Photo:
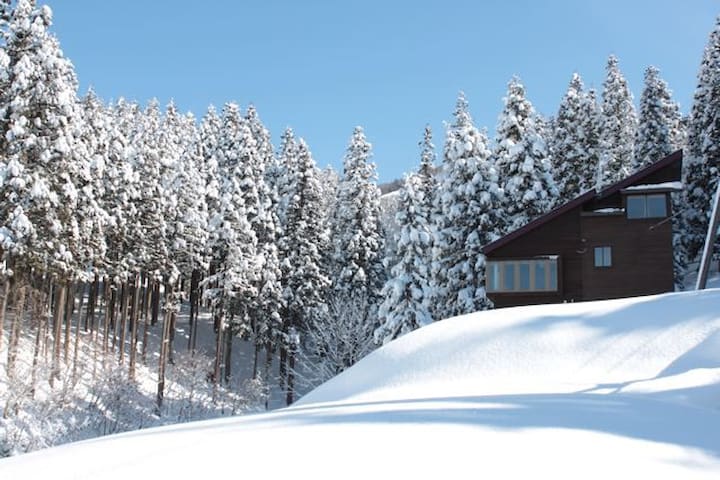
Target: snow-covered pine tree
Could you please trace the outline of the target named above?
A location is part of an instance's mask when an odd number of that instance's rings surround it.
[[[432,225],[433,197],[435,186],[433,167],[435,156],[431,129],[427,125],[421,145],[421,162],[418,172],[407,177],[400,190],[400,206],[396,217],[400,232],[397,239],[395,256],[397,263],[392,267],[390,276],[382,290],[383,300],[378,310],[381,325],[374,331],[375,343],[386,343],[395,338],[432,322],[431,305],[431,279],[430,270],[432,255]]]
[[[248,167],[249,157],[256,155],[255,141],[249,128],[240,115],[239,108],[236,104],[230,103],[223,108],[222,128],[216,152],[218,163],[220,187],[217,210],[211,213],[210,223],[212,234],[211,243],[213,251],[214,273],[203,281],[207,287],[203,295],[210,300],[216,314],[217,338],[214,380],[219,383],[221,376],[229,380],[230,372],[225,369],[224,375],[221,375],[222,360],[229,361],[232,336],[247,328],[247,312],[245,308],[257,295],[256,285],[260,267],[257,252],[257,238],[250,219],[257,213],[249,211],[258,204],[248,207],[245,203],[249,197],[246,192],[252,188]]]
[[[368,304],[372,307],[379,297],[384,281],[384,268],[382,264],[383,241],[379,218],[380,203],[379,202],[380,192],[376,184],[375,165],[370,161],[371,153],[371,145],[367,142],[362,127],[356,127],[351,138],[344,160],[343,175],[338,186],[338,196],[332,228],[334,259],[333,287],[335,294],[348,297],[354,295],[367,296]]]
[[[88,154],[82,141],[82,112],[77,97],[77,82],[72,64],[64,57],[57,39],[48,31],[52,21],[52,11],[47,7],[37,8],[33,0],[19,0],[10,17],[2,61],[6,66],[0,98],[0,116],[2,120],[0,147],[2,187],[0,191],[0,241],[5,259],[15,274],[13,278],[17,286],[17,306],[11,327],[8,354],[8,376],[13,375],[25,299],[26,286],[32,270],[37,278],[44,274],[57,286],[53,311],[53,338],[51,383],[59,377],[62,324],[68,325],[72,296],[65,296],[70,283],[85,273],[87,260],[94,255],[92,239],[100,233],[99,212],[94,203],[95,190]],[[65,327],[64,358],[68,361],[70,329]]]
[[[684,159],[684,176],[683,243],[689,262],[695,260],[701,251],[706,236],[712,198],[716,189],[718,172],[720,132],[719,120],[720,113],[720,18],[719,16],[705,48],[698,75],[698,80],[688,123],[688,141],[687,154]]]
[[[680,120],[679,107],[672,99],[671,94],[666,82],[660,78],[658,68],[651,66],[645,70],[644,88],[641,95],[638,127],[635,144],[635,162],[634,166],[636,170],[649,165],[665,157],[674,151],[677,140]]]
[[[279,244],[281,262],[284,304],[286,311],[283,317],[283,344],[281,348],[281,376],[286,373],[285,384],[288,404],[293,402],[294,394],[293,378],[295,357],[294,353],[298,345],[297,333],[309,329],[314,322],[314,318],[322,312],[330,281],[324,267],[323,252],[329,247],[329,230],[325,214],[321,208],[321,187],[319,181],[319,172],[305,143],[301,138],[295,150],[296,160],[290,197],[286,212],[286,221]]]
[[[278,200],[278,216],[282,226],[285,222],[285,213],[292,194],[297,158],[296,159],[297,142],[292,128],[287,127],[281,137],[281,143],[276,156],[276,163],[270,172],[271,182],[277,194]]]
[[[81,102],[83,119],[80,138],[89,161],[91,172],[92,183],[84,187],[86,202],[86,208],[90,208],[89,212],[82,216],[85,222],[89,223],[83,230],[87,239],[83,242],[92,247],[83,253],[83,263],[96,273],[100,272],[104,273],[107,269],[107,236],[105,229],[110,223],[111,219],[105,208],[104,199],[106,195],[107,174],[110,143],[110,118],[108,110],[91,88]]]
[[[509,83],[507,95],[504,100],[505,105],[499,119],[493,155],[497,167],[503,180],[502,185],[505,195],[504,213],[507,221],[505,228],[507,232],[517,229],[550,210],[557,201],[559,193],[552,175],[548,151],[537,125],[537,114],[525,95],[525,90],[518,77],[513,77]]]
[[[637,118],[633,101],[633,97],[626,80],[619,69],[617,56],[611,55],[608,60],[606,70],[606,78],[603,84],[602,115],[600,145],[600,162],[598,166],[598,170],[596,187],[600,189],[624,178],[633,170],[634,146],[637,127]]]
[[[462,314],[491,308],[492,304],[486,296],[484,260],[481,250],[483,246],[497,238],[503,232],[504,220],[502,215],[503,193],[499,183],[498,171],[492,163],[486,134],[478,130],[473,124],[464,94],[460,92],[454,114],[456,120],[447,128],[442,167],[438,182],[437,194],[434,201],[435,229],[432,269],[432,293],[433,319],[438,320]]]
[[[581,191],[588,190],[595,187],[597,183],[598,168],[599,168],[601,156],[601,134],[603,118],[602,115],[602,108],[598,102],[596,89],[590,88],[585,95],[581,106],[582,110],[581,120],[587,146],[588,162],[582,170],[582,175],[585,187]]]
[[[205,272],[208,268],[207,244],[208,240],[208,215],[206,199],[206,181],[199,133],[193,114],[177,116],[177,123],[174,128],[178,131],[178,160],[172,174],[172,182],[171,186],[175,215],[170,246],[180,271],[188,278],[194,272]]]
[[[265,348],[266,360],[265,364],[267,376],[272,353],[282,334],[282,323],[280,314],[282,310],[282,293],[280,260],[277,243],[280,233],[280,223],[277,213],[279,200],[275,190],[270,186],[268,173],[276,163],[269,132],[259,119],[256,109],[251,105],[246,114],[246,119],[256,143],[257,157],[253,163],[253,177],[258,193],[258,214],[253,225],[258,241],[258,254],[261,265],[257,288],[258,295],[250,313],[250,318],[254,335],[255,349],[253,372],[253,379],[258,377],[258,350]]]
[[[111,277],[128,278],[131,272],[140,271],[139,256],[141,250],[142,228],[137,228],[135,220],[141,207],[140,180],[136,155],[135,139],[142,119],[139,105],[122,99],[109,107],[106,131],[108,146],[107,150],[105,183],[102,204],[109,217],[109,221],[106,231],[108,273]]]
[[[1,212],[3,250],[27,271],[33,267],[68,279],[80,268],[78,255],[83,247],[77,210],[83,193],[77,188],[90,180],[89,161],[76,146],[82,119],[77,97],[77,82],[72,65],[63,55],[56,38],[48,30],[53,15],[48,7],[36,8],[34,0],[20,0],[13,11],[6,49],[9,63],[6,88],[0,93],[0,106],[4,122],[1,149],[3,161],[3,187]]]
[[[217,151],[220,139],[222,128],[221,120],[216,111],[215,107],[211,105],[202,120],[199,129],[199,135],[200,151],[202,158],[202,168],[204,179],[206,202],[209,214],[212,215],[217,209],[219,193],[219,184]]]
[[[551,143],[553,170],[553,176],[557,180],[561,201],[568,201],[592,187],[597,163],[597,137],[598,133],[596,109],[594,102],[584,90],[582,79],[578,74],[573,74],[566,93],[561,102],[557,116],[553,124],[553,133]]]

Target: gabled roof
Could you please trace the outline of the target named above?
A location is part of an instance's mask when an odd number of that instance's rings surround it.
[[[483,253],[487,254],[501,247],[551,221],[569,211],[593,200],[598,200],[606,198],[628,187],[641,181],[656,172],[672,164],[677,161],[681,161],[683,157],[682,150],[678,150],[670,155],[636,172],[622,180],[609,186],[598,193],[595,189],[587,191],[566,203],[535,219],[524,226],[511,232],[495,241],[488,244],[482,249]]]

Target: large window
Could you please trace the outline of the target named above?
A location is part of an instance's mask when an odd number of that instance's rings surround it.
[[[667,203],[665,194],[649,194],[647,195],[629,195],[626,197],[627,207],[627,217],[630,219],[653,218],[662,218],[667,216]]]
[[[557,272],[557,256],[518,260],[488,261],[486,267],[487,280],[486,285],[488,292],[548,292],[557,291],[558,287]]]

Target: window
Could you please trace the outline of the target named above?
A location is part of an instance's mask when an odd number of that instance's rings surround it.
[[[594,247],[594,267],[612,267],[612,248],[608,246],[603,246],[601,247]]]
[[[486,267],[487,282],[486,287],[489,292],[550,292],[557,291],[557,267],[558,261],[556,256],[531,259],[496,261],[488,261]]]
[[[667,216],[666,194],[649,194],[647,195],[628,195],[626,198],[627,210],[627,216],[629,219],[652,218],[662,218]]]

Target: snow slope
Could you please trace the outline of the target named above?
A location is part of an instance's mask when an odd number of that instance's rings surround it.
[[[465,316],[430,325],[377,350],[352,368],[308,394],[293,407],[275,412],[153,429],[97,439],[0,460],[0,479],[126,479],[130,477],[206,478],[236,472],[240,476],[315,478],[478,478],[486,475],[492,478],[720,478],[720,289],[609,301],[506,309]]]

